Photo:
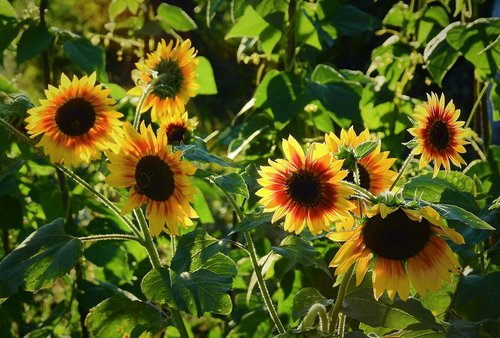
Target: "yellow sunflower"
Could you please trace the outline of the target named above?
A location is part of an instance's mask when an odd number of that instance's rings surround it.
[[[124,125],[125,135],[122,141],[120,150],[117,154],[107,153],[110,162],[108,166],[110,174],[105,181],[112,186],[118,188],[131,187],[128,198],[122,208],[122,213],[127,213],[143,204],[147,205],[146,217],[148,218],[151,232],[154,236],[158,236],[162,230],[171,235],[179,235],[179,225],[185,227],[193,224],[190,218],[199,217],[189,203],[195,191],[188,177],[195,173],[196,169],[192,164],[181,159],[182,151],[173,152],[171,147],[167,143],[166,135],[161,133],[157,137],[150,126],[146,127],[143,121],[140,127],[140,134],[128,123]]]
[[[174,47],[174,42],[170,41],[168,44],[162,39],[155,52],[148,54],[147,59],[136,63],[137,68],[140,73],[140,84],[128,92],[133,95],[141,95],[148,85],[156,78],[156,82],[151,91],[146,98],[143,104],[141,112],[145,112],[151,108],[151,117],[153,121],[157,121],[161,116],[174,113],[180,114],[184,112],[186,104],[190,98],[195,96],[195,92],[199,87],[196,82],[196,67],[199,61],[195,58],[196,54],[196,50],[191,47],[191,41],[188,39],[181,43],[177,41]]]
[[[92,159],[98,158],[102,150],[116,147],[114,140],[121,135],[121,123],[118,119],[124,115],[112,109],[115,101],[109,97],[111,90],[102,88],[102,85],[95,85],[96,72],[88,76],[84,76],[79,80],[75,75],[71,81],[65,74],[61,74],[61,82],[58,88],[50,85],[45,92],[46,99],[40,100],[40,106],[32,108],[27,112],[29,116],[25,120],[27,124],[26,129],[32,138],[43,134],[37,146],[42,146],[45,154],[50,156],[50,160],[54,163],[63,162],[75,166],[82,162],[87,163]]]
[[[428,101],[416,107],[416,112],[415,117],[417,126],[408,130],[416,138],[418,145],[414,150],[414,154],[421,154],[419,164],[419,168],[426,166],[430,161],[434,160],[434,169],[433,178],[437,175],[441,165],[448,173],[450,170],[450,160],[458,167],[466,163],[459,153],[465,153],[466,151],[463,145],[468,143],[464,140],[466,132],[462,127],[465,123],[462,121],[457,121],[461,111],[457,109],[451,100],[445,107],[445,98],[443,93],[440,98],[434,93],[427,95]]]
[[[390,298],[393,299],[396,293],[404,300],[408,299],[411,283],[418,293],[423,296],[430,290],[434,292],[440,288],[441,280],[450,281],[449,272],[454,271],[459,264],[452,251],[443,238],[447,238],[458,244],[464,244],[464,239],[460,234],[445,226],[439,215],[432,207],[428,206],[418,209],[411,209],[403,207],[389,207],[383,204],[376,204],[368,213],[369,217],[366,222],[353,231],[335,232],[330,233],[326,236],[335,241],[347,241],[339,250],[329,265],[336,268],[335,274],[338,275],[346,272],[356,262],[356,284],[360,285],[372,261],[374,266],[372,277],[375,298],[378,299],[386,289]]]
[[[390,169],[396,159],[389,157],[389,151],[380,152],[381,145],[378,145],[373,151],[357,162],[359,174],[360,186],[368,190],[375,196],[382,192],[389,189],[397,173]],[[325,142],[329,150],[334,154],[340,151],[342,146],[355,148],[360,144],[371,140],[369,131],[367,128],[357,136],[352,126],[347,132],[343,128],[339,138],[332,133],[325,135]],[[353,181],[353,174],[351,173],[347,176]]]
[[[341,180],[347,176],[347,171],[341,170],[343,160],[334,160],[329,151],[324,151],[315,144],[311,145],[305,153],[295,139],[291,135],[287,140],[283,139],[283,149],[286,159],[279,159],[275,161],[269,160],[270,166],[262,166],[259,171],[261,178],[257,180],[262,187],[256,194],[261,197],[260,204],[264,206],[264,212],[275,212],[272,219],[273,223],[285,216],[284,230],[291,232],[300,233],[307,225],[312,234],[316,235],[324,230],[328,232],[330,223],[346,217],[350,217],[349,211],[355,207],[353,203],[348,200],[348,196],[354,193],[351,189],[343,185]]]
[[[161,118],[159,124],[159,129],[158,133],[161,132],[166,134],[169,144],[177,144],[181,141],[185,140],[186,136],[192,132],[196,126],[197,122],[192,119],[188,119],[188,115],[186,111],[182,114],[169,114]]]

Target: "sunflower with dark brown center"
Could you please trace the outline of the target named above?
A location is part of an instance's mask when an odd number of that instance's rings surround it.
[[[371,153],[357,161],[358,173],[361,187],[369,191],[376,196],[380,193],[389,189],[397,173],[389,168],[395,163],[395,158],[389,158],[389,151],[381,152],[380,143]],[[348,131],[342,129],[339,137],[332,133],[325,135],[325,143],[329,151],[335,156],[343,147],[355,149],[359,145],[365,142],[372,140],[368,129],[366,129],[357,136],[352,126]],[[354,182],[354,175],[352,169],[345,180]],[[352,211],[355,215],[360,216],[359,207],[357,201],[355,201],[356,209]],[[341,223],[338,225],[342,228],[344,226],[348,227],[355,224],[351,222],[349,223]]]
[[[261,197],[260,204],[264,206],[264,212],[274,212],[272,219],[273,223],[285,216],[284,229],[290,232],[301,233],[306,224],[311,232],[315,235],[323,231],[329,231],[331,223],[350,216],[349,211],[355,207],[353,203],[348,200],[348,196],[354,192],[340,181],[347,176],[347,171],[341,170],[343,161],[334,159],[324,147],[320,147],[316,144],[312,144],[305,153],[295,139],[291,135],[287,140],[283,140],[283,149],[286,159],[279,159],[275,161],[269,160],[270,166],[262,166],[259,171],[261,178],[257,180],[262,187],[256,194]]]
[[[374,265],[372,277],[375,298],[378,299],[386,289],[391,300],[397,293],[404,301],[409,297],[410,283],[423,297],[429,290],[435,292],[441,287],[441,280],[450,281],[449,271],[456,271],[458,262],[452,251],[443,238],[449,239],[458,244],[464,244],[463,237],[459,234],[445,225],[437,212],[429,206],[418,209],[411,209],[403,207],[389,207],[383,204],[376,204],[368,213],[369,217],[364,224],[352,231],[332,232],[326,236],[335,241],[347,241],[337,252],[329,266],[336,267],[335,275],[345,273],[351,265],[356,264],[356,284],[360,284],[371,264]]]
[[[195,129],[197,122],[193,119],[188,119],[188,115],[186,111],[182,114],[169,114],[164,116],[160,119],[160,123],[159,130],[166,134],[169,144],[177,144],[181,142],[186,140],[187,136]]]
[[[146,216],[148,217],[151,232],[154,236],[158,236],[162,230],[171,235],[179,235],[179,225],[185,227],[193,224],[191,218],[197,217],[197,213],[189,204],[195,192],[189,179],[197,169],[190,163],[181,159],[182,151],[173,152],[171,146],[167,144],[167,139],[165,133],[159,133],[157,138],[150,125],[146,127],[142,122],[140,129],[140,135],[128,122],[125,126],[125,136],[118,154],[107,153],[110,163],[108,167],[111,173],[105,180],[112,186],[118,188],[131,187],[128,198],[122,208],[122,213],[127,213],[134,209],[146,204],[147,208]]]
[[[172,114],[182,114],[185,109],[185,105],[191,97],[194,97],[199,86],[196,82],[196,69],[198,62],[195,49],[191,47],[191,40],[186,40],[181,43],[178,41],[170,41],[168,44],[162,39],[155,52],[148,54],[146,60],[142,60],[135,64],[140,73],[140,81],[139,85],[130,90],[128,94],[140,96],[146,89],[149,85],[153,86],[150,91],[145,100],[141,112],[145,112],[151,108],[151,117],[154,122],[158,121],[162,117]]]
[[[82,162],[87,163],[92,159],[99,157],[101,151],[108,149],[116,149],[115,139],[122,135],[119,118],[123,116],[112,108],[115,103],[109,96],[112,92],[101,85],[95,85],[96,74],[94,73],[88,77],[84,76],[79,80],[75,75],[71,81],[65,74],[61,74],[61,83],[58,88],[51,86],[45,91],[47,99],[40,100],[40,106],[31,108],[26,119],[28,133],[33,137],[44,134],[37,146],[42,146],[46,155],[50,155],[50,160],[55,163],[62,162],[75,166]]]
[[[416,138],[418,145],[414,150],[414,154],[421,154],[419,165],[420,170],[433,160],[434,166],[433,178],[437,175],[441,165],[446,172],[450,172],[450,160],[455,165],[459,167],[466,163],[459,153],[465,153],[465,149],[463,145],[468,144],[465,140],[465,131],[462,127],[465,123],[462,121],[457,121],[460,114],[460,110],[456,108],[451,100],[445,107],[445,98],[443,93],[439,99],[435,93],[431,93],[431,95],[427,95],[428,101],[416,107],[416,112],[414,117],[417,123],[415,127],[408,130]]]

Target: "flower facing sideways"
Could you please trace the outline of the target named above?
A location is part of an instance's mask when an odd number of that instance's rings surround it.
[[[423,296],[430,290],[434,292],[440,288],[441,280],[450,281],[449,271],[456,271],[458,262],[452,251],[444,239],[449,239],[458,244],[464,244],[463,237],[459,234],[445,225],[439,215],[432,207],[428,206],[418,209],[411,209],[403,207],[389,207],[383,204],[376,204],[368,213],[369,217],[364,224],[352,231],[332,232],[326,236],[335,241],[346,241],[339,250],[329,265],[336,268],[335,274],[338,275],[346,272],[352,264],[356,264],[356,284],[360,284],[371,264],[373,264],[372,282],[374,291],[374,296],[377,300],[386,289],[390,298],[393,299],[396,293],[404,300],[408,299],[411,283],[418,293]]]
[[[45,93],[47,98],[40,101],[40,106],[32,108],[28,111],[29,115],[26,119],[28,133],[33,137],[43,134],[37,146],[42,146],[45,154],[50,156],[50,160],[54,163],[61,162],[76,166],[80,163],[87,163],[91,160],[100,156],[100,152],[110,148],[115,149],[116,145],[114,140],[120,136],[122,122],[118,119],[124,115],[112,109],[115,101],[109,97],[111,90],[105,89],[100,85],[95,85],[96,72],[89,76],[84,76],[78,79],[75,75],[71,81],[65,74],[61,74],[61,85],[57,88],[49,85]]]
[[[107,165],[111,173],[106,179],[107,183],[116,188],[123,188],[130,187],[129,196],[122,208],[122,213],[126,213],[145,204],[147,205],[146,216],[148,218],[151,232],[154,236],[158,236],[162,230],[171,235],[179,235],[179,225],[185,227],[193,224],[190,218],[196,218],[197,214],[190,204],[195,191],[188,177],[195,173],[196,169],[192,164],[181,159],[182,151],[174,152],[167,142],[166,134],[160,133],[157,138],[150,125],[146,127],[144,123],[141,124],[139,134],[128,122],[125,126],[125,137],[121,143],[120,151],[116,154],[106,153],[111,163]]]
[[[155,123],[161,117],[172,113],[181,114],[185,111],[185,105],[195,93],[199,86],[196,82],[196,68],[198,61],[195,57],[196,53],[195,49],[191,47],[191,40],[186,40],[181,43],[171,41],[167,44],[163,38],[153,53],[148,54],[146,60],[142,60],[136,64],[139,73],[140,83],[129,92],[129,94],[140,95],[151,83],[152,87],[149,93],[145,99],[141,112],[145,112],[151,108],[151,118]]]
[[[347,171],[341,170],[343,160],[334,160],[329,152],[322,150],[315,144],[311,144],[306,153],[302,149],[296,140],[291,136],[287,140],[283,140],[283,149],[286,159],[269,160],[270,166],[262,166],[259,171],[261,177],[258,181],[262,188],[255,193],[261,197],[260,204],[264,206],[264,212],[275,212],[272,219],[273,223],[285,216],[284,229],[290,232],[301,233],[306,224],[313,235],[329,230],[330,223],[334,222],[346,217],[351,217],[348,211],[354,209],[354,204],[348,200],[348,196],[354,192],[340,181],[347,176]]]
[[[419,165],[420,169],[432,161],[434,161],[434,168],[433,177],[437,176],[440,166],[450,173],[450,161],[458,167],[466,163],[459,153],[466,153],[464,146],[467,142],[464,139],[466,131],[462,128],[464,121],[457,121],[460,114],[460,110],[456,110],[452,100],[445,106],[445,98],[443,93],[439,99],[436,94],[432,93],[431,95],[427,95],[428,101],[417,107],[415,117],[417,124],[415,127],[408,130],[416,138],[418,145],[414,150],[414,154],[421,154]]]

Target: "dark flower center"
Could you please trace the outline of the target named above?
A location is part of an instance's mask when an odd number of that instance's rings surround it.
[[[367,190],[369,190],[371,181],[370,176],[368,172],[363,165],[362,165],[358,163],[358,169],[360,184],[361,187]],[[355,182],[354,177],[353,171],[349,171],[348,176],[347,174],[346,180],[351,182]]]
[[[162,60],[157,66],[155,70],[158,72],[158,79],[153,90],[153,94],[161,99],[174,98],[179,92],[183,79],[183,75],[182,71],[176,61],[170,60]]]
[[[291,199],[296,203],[304,207],[313,207],[320,203],[322,188],[321,181],[319,176],[313,173],[300,170],[299,172],[293,174],[286,182],[286,193],[290,195]]]
[[[165,201],[173,194],[175,185],[174,184],[174,174],[166,162],[157,156],[149,155],[142,158],[138,163],[136,167],[135,174],[136,184],[135,188],[137,192],[146,196],[155,201]]]
[[[173,144],[180,143],[181,140],[183,140],[184,135],[187,131],[187,129],[182,125],[170,125],[166,130],[168,141],[169,144]]]
[[[433,122],[430,127],[428,131],[428,135],[429,143],[434,147],[439,150],[445,149],[449,146],[450,136],[449,130],[447,124],[440,120],[436,120],[438,121]]]
[[[401,260],[409,258],[419,253],[424,247],[428,241],[431,234],[431,229],[429,223],[424,218],[421,222],[413,221],[405,214],[403,210],[400,209],[390,214],[384,219],[379,215],[369,219],[363,229],[363,235],[365,244],[371,251],[379,256],[389,259],[396,260]]]
[[[79,136],[88,132],[94,125],[96,118],[96,113],[92,104],[84,98],[72,98],[57,109],[55,117],[56,124],[63,133],[70,136]]]

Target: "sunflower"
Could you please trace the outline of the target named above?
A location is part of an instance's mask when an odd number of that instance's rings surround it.
[[[447,238],[458,244],[463,244],[464,240],[461,235],[444,225],[439,215],[432,207],[428,206],[418,209],[413,209],[402,207],[389,207],[383,204],[376,204],[368,213],[369,217],[364,224],[352,231],[332,232],[326,236],[335,241],[347,241],[339,250],[329,265],[336,268],[336,275],[344,273],[357,261],[356,272],[356,280],[357,286],[361,283],[371,263],[375,263],[372,278],[372,282],[374,290],[374,296],[377,300],[386,289],[389,296],[392,300],[397,292],[402,300],[409,298],[410,282],[422,297],[430,290],[434,292],[440,288],[441,280],[450,281],[449,271],[457,271],[458,262],[452,251],[443,238]]]
[[[343,160],[334,160],[329,152],[323,150],[312,143],[305,154],[296,140],[291,135],[287,140],[283,139],[283,149],[286,159],[279,159],[275,161],[269,160],[270,166],[262,166],[259,171],[261,178],[257,180],[262,187],[256,194],[262,198],[259,203],[265,207],[264,212],[274,212],[272,223],[286,215],[284,229],[290,232],[300,233],[304,228],[306,223],[311,233],[315,235],[324,230],[328,231],[330,223],[346,217],[350,217],[349,211],[356,206],[346,198],[354,192],[340,181],[347,176],[347,171],[341,170]]]
[[[199,87],[196,81],[196,68],[198,61],[195,57],[196,53],[195,49],[191,47],[191,41],[188,39],[181,43],[177,40],[175,47],[171,40],[168,44],[162,39],[155,52],[148,54],[147,59],[136,63],[139,74],[140,84],[128,92],[133,95],[141,95],[148,85],[156,78],[155,82],[151,91],[147,96],[142,107],[141,112],[145,112],[151,108],[151,117],[153,121],[156,121],[162,116],[173,113],[182,114],[185,109],[185,105],[191,97],[195,97],[195,92]]]
[[[441,166],[448,172],[450,172],[450,160],[458,167],[466,163],[459,153],[465,153],[464,145],[468,143],[464,140],[466,132],[462,127],[465,123],[462,121],[457,121],[461,111],[457,109],[451,100],[445,107],[445,98],[443,93],[439,99],[435,93],[431,93],[431,95],[427,94],[428,101],[416,107],[416,127],[407,130],[416,138],[418,145],[414,150],[414,154],[421,154],[419,165],[420,169],[427,165],[430,161],[434,160],[434,170],[433,177],[436,176]]]
[[[388,157],[389,153],[388,151],[381,152],[380,143],[371,153],[359,160],[357,164],[358,168],[360,182],[360,186],[368,190],[375,196],[384,191],[390,188],[393,180],[397,173],[394,171],[390,170],[396,159]],[[343,146],[355,149],[358,145],[371,140],[369,130],[366,129],[357,136],[352,126],[347,132],[343,128],[341,131],[340,139],[332,133],[325,135],[325,142],[329,150],[334,154],[338,153]],[[353,175],[351,172],[347,177],[353,180]]]
[[[160,119],[159,133],[160,131],[166,134],[169,144],[177,144],[184,140],[186,136],[192,132],[196,126],[197,122],[192,119],[188,119],[188,115],[186,111],[182,114],[169,114],[161,118]]]
[[[195,192],[188,177],[195,173],[196,169],[191,163],[181,160],[182,151],[173,152],[167,141],[166,135],[161,133],[157,137],[150,126],[146,127],[143,121],[140,127],[140,134],[128,123],[124,126],[125,136],[121,143],[121,150],[116,154],[106,153],[111,163],[107,165],[111,173],[105,180],[112,186],[118,188],[131,187],[128,198],[122,208],[122,213],[128,213],[133,209],[141,206],[145,203],[147,207],[146,217],[148,218],[151,232],[154,236],[158,236],[162,230],[171,235],[179,235],[179,224],[184,227],[193,224],[190,218],[199,216],[189,204]]]
[[[116,147],[114,141],[121,133],[121,122],[119,118],[124,116],[113,109],[115,101],[109,97],[111,90],[102,88],[102,85],[95,85],[96,75],[95,72],[89,76],[84,76],[79,80],[75,75],[71,81],[65,74],[61,75],[61,85],[57,88],[50,85],[45,92],[46,99],[40,101],[40,106],[29,109],[28,116],[25,120],[27,124],[26,129],[32,138],[42,134],[42,138],[37,145],[43,147],[45,154],[50,156],[50,160],[54,163],[63,162],[75,166],[81,162],[87,163],[92,159],[97,158],[103,150]]]

